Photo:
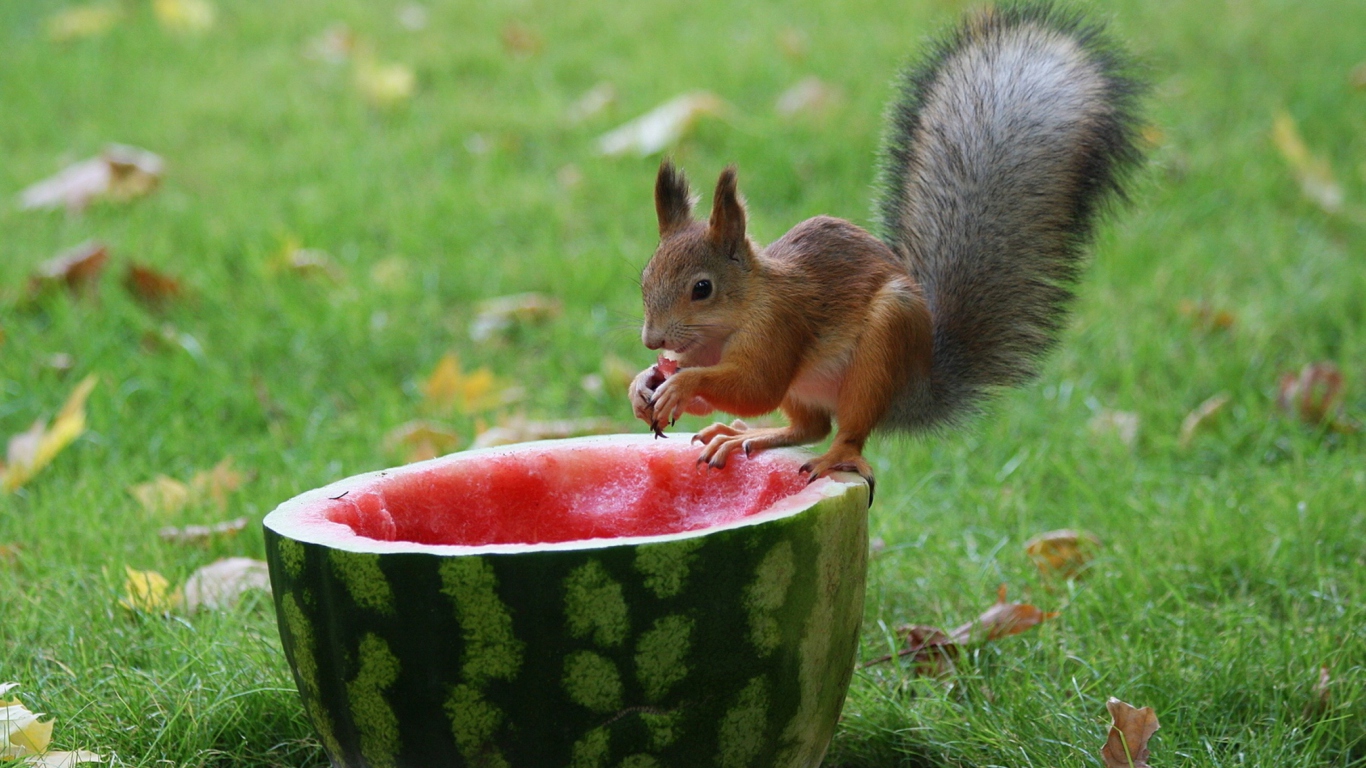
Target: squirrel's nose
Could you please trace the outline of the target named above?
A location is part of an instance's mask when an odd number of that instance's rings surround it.
[[[649,350],[657,350],[664,346],[664,340],[662,335],[656,336],[650,333],[649,327],[642,329],[642,342]]]

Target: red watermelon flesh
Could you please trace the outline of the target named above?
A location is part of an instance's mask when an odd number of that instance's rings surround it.
[[[387,473],[320,500],[314,510],[325,520],[349,527],[355,535],[375,540],[430,545],[478,546],[512,544],[543,544],[592,539],[670,535],[732,523],[764,511],[807,488],[807,477],[798,471],[799,459],[778,453],[733,456],[723,471],[696,464],[698,447],[678,435],[627,451],[609,441],[542,450],[530,447],[474,452],[470,461],[453,463],[447,458],[429,469],[420,464]]]

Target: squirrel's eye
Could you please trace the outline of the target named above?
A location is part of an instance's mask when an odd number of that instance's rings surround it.
[[[698,301],[703,300],[709,297],[712,293],[712,283],[708,280],[703,279],[696,282],[692,289],[692,301]]]

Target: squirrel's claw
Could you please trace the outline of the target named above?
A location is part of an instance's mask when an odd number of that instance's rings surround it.
[[[871,508],[875,495],[876,481],[870,466],[862,457],[857,455],[852,458],[841,461],[830,463],[829,454],[808,461],[799,468],[799,472],[809,473],[808,484],[834,471],[843,471],[857,474],[867,483],[869,490],[869,507]]]

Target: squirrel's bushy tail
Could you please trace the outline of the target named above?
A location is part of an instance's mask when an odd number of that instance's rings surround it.
[[[891,110],[878,212],[884,239],[904,259],[924,291],[933,315],[933,363],[928,383],[918,383],[895,403],[884,424],[892,428],[929,429],[949,425],[975,410],[983,397],[997,386],[1019,384],[1035,375],[1039,357],[1055,343],[1098,211],[1108,198],[1120,194],[1119,180],[1137,162],[1135,102],[1141,88],[1124,56],[1103,38],[1101,28],[1043,2],[994,8],[971,15],[951,36],[937,44],[922,64],[907,71]]]

